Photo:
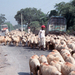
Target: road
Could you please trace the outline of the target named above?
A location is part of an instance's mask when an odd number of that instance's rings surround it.
[[[6,46],[2,45],[0,46],[2,50],[2,52],[5,56],[6,60],[7,65],[8,64],[3,70],[0,75],[30,75],[29,72],[30,72],[29,65],[29,58],[33,55],[35,54],[40,55],[46,55],[47,56],[48,55],[50,51],[44,51],[36,49],[30,49],[32,48],[25,46],[27,47],[23,47],[20,45],[17,47],[13,45],[7,46],[9,45]],[[1,34],[4,35],[4,33]]]

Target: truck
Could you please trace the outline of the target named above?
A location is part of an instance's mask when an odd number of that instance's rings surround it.
[[[65,18],[62,16],[51,16],[48,22],[47,29],[47,33],[58,33],[62,32],[65,33],[66,31],[67,26],[66,22],[66,18]]]
[[[1,25],[1,31],[3,32],[7,31],[5,30],[8,29],[8,25],[4,24],[5,25]]]

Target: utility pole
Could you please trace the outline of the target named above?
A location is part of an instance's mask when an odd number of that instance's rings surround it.
[[[10,32],[11,30],[11,24],[10,26]]]
[[[23,31],[23,17],[21,12],[21,31]]]

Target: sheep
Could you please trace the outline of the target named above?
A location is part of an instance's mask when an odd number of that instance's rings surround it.
[[[75,52],[72,56],[75,60]]]
[[[72,48],[70,49],[75,50],[75,44],[73,43],[67,43],[68,48]]]
[[[27,39],[28,38],[24,37],[22,39],[22,46],[25,46],[27,41]]]
[[[71,62],[69,63],[75,64],[75,62],[74,58],[73,58],[68,50],[62,49],[61,52],[60,52],[63,58],[66,62]]]
[[[63,59],[65,59],[66,54],[70,54],[70,52],[66,49],[62,49],[60,52],[61,56],[62,54]]]
[[[62,64],[61,67],[61,71],[62,75],[70,75],[68,74],[72,71],[75,71],[75,65],[74,65],[69,62],[66,62]]]
[[[5,36],[5,46],[7,43],[7,41],[9,46],[10,44],[12,41],[12,40],[9,36]]]
[[[68,49],[62,49],[60,52],[61,56],[64,52],[65,53],[71,54],[70,53]]]
[[[59,52],[55,49],[53,50],[51,50],[53,51],[48,54],[51,55],[60,57],[59,61],[61,62],[65,62],[63,58]]]
[[[36,48],[37,47],[39,42],[38,41],[38,36],[35,36],[34,39],[34,47]]]
[[[40,73],[38,74],[43,75],[62,75],[57,69],[55,66],[51,66],[51,65],[45,63],[41,63],[40,68]]]
[[[18,36],[12,36],[12,38],[15,46],[15,43],[17,47],[19,43],[20,43],[21,39],[19,36]]]
[[[58,69],[59,72],[61,72],[61,65],[59,64],[60,62],[59,61],[55,61],[55,60],[54,61],[51,61],[50,65],[55,66]],[[61,62],[62,63],[62,62]]]
[[[0,36],[0,44],[3,43],[7,42],[5,41],[5,37],[4,36]]]
[[[62,45],[66,45],[66,42],[64,40],[60,40],[60,44]]]
[[[44,55],[40,55],[39,58],[40,63],[48,63],[47,60],[46,56]]]
[[[54,41],[56,42],[54,43],[59,45],[60,44],[60,40],[58,39],[57,39]]]
[[[75,75],[75,71],[72,71],[68,74],[71,75]]]
[[[67,45],[62,44],[64,45],[60,44],[57,46],[57,50],[60,51],[62,50],[60,49],[67,49],[68,48]]]
[[[67,62],[71,62],[69,63],[75,64],[75,60],[74,59],[70,54],[66,54],[65,59],[63,59]]]
[[[47,54],[47,58],[48,64],[52,63],[50,62],[54,60],[59,61],[59,56],[54,56],[49,54],[48,56]],[[52,51],[52,53],[53,53],[53,52]]]
[[[34,56],[30,57],[29,62],[30,71],[30,75],[33,73],[33,75],[37,75],[37,71],[39,75],[38,69],[39,71],[40,63],[38,59],[39,57],[36,55],[32,55]]]

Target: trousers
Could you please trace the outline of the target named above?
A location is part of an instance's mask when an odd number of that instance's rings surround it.
[[[45,36],[44,38],[40,38],[39,45],[39,46],[43,46],[43,48],[46,48],[45,40]]]

